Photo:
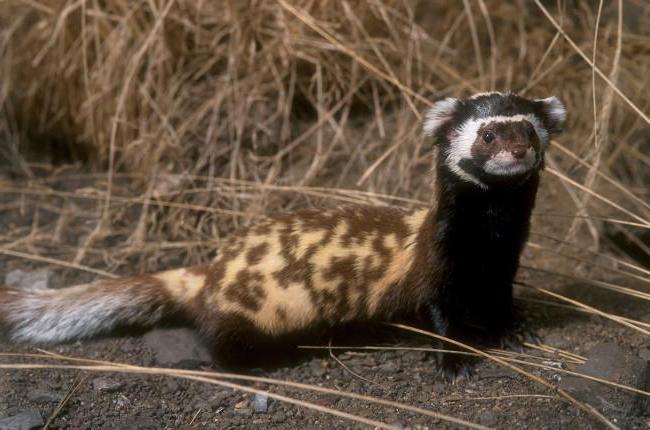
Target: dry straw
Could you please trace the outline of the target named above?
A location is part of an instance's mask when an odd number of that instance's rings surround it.
[[[555,204],[580,217],[575,220],[552,220],[555,230],[571,225],[571,240],[599,242],[604,218],[631,223],[613,226],[634,236],[650,219],[642,172],[648,164],[639,137],[648,118],[643,112],[650,101],[644,85],[650,56],[642,30],[648,22],[647,7],[636,1],[626,3],[624,26],[619,3],[611,2],[598,9],[588,1],[549,10],[540,3],[371,1],[365,2],[259,1],[215,2],[165,1],[153,2],[109,1],[5,1],[0,12],[0,51],[3,57],[0,129],[10,145],[1,153],[29,177],[42,176],[42,168],[26,162],[17,149],[33,148],[42,158],[60,160],[62,152],[86,159],[106,174],[92,182],[108,208],[116,203],[142,202],[142,218],[136,237],[207,237],[219,233],[262,214],[323,201],[322,195],[269,196],[274,187],[317,185],[337,189],[359,187],[391,195],[428,201],[428,144],[420,137],[418,117],[435,98],[497,88],[520,90],[532,95],[558,94],[570,108],[568,130],[553,147],[550,172],[566,187]],[[85,249],[115,230],[113,222],[98,222],[99,227],[86,232]],[[259,186],[247,193],[224,189],[219,180],[247,180]],[[136,179],[120,180],[119,172],[138,173]],[[600,141],[610,144],[589,145],[597,129]],[[100,220],[115,219],[122,205]],[[86,252],[76,255],[75,263],[83,263]],[[587,227],[590,237],[582,236],[580,227]],[[205,193],[186,194],[200,186]],[[558,186],[550,176],[548,188]]]

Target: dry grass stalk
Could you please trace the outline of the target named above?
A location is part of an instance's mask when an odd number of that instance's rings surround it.
[[[91,364],[82,366],[31,364],[0,364],[0,368],[30,369],[47,368],[71,369],[97,371],[109,371],[148,374],[157,374],[181,377],[192,376],[206,382],[213,380],[208,378],[231,379],[277,385],[327,394],[373,403],[393,408],[397,408],[468,427],[485,429],[486,427],[447,415],[405,404],[388,400],[320,386],[276,379],[228,373],[145,367],[113,362],[65,356],[59,354],[43,351],[43,354],[0,353],[0,356],[18,356],[36,358],[61,360]],[[291,398],[278,399],[285,401]],[[330,413],[327,409],[321,411]],[[258,392],[266,394],[263,390]],[[233,387],[230,388],[237,388],[242,386]]]

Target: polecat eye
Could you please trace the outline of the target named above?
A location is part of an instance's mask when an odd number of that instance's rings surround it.
[[[485,131],[483,135],[483,140],[484,142],[489,144],[490,143],[495,139],[495,134],[489,131]]]
[[[529,123],[528,123],[526,127],[526,130],[528,137],[532,138],[533,137],[536,135],[536,131],[533,125]]]

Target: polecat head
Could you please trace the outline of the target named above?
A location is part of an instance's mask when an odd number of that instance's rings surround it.
[[[560,131],[566,118],[566,108],[556,96],[540,99],[528,99],[512,93],[489,92],[477,94],[466,99],[446,98],[435,103],[427,113],[423,131],[440,143],[439,153],[440,161],[459,179],[484,188],[520,182],[543,167],[544,152],[548,145],[550,135]]]

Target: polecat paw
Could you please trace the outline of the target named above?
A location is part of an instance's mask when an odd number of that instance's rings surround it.
[[[438,369],[436,373],[436,377],[448,383],[455,385],[465,380],[468,381],[472,379],[473,375],[472,368],[469,362],[461,357],[451,354],[446,354],[439,360]]]

